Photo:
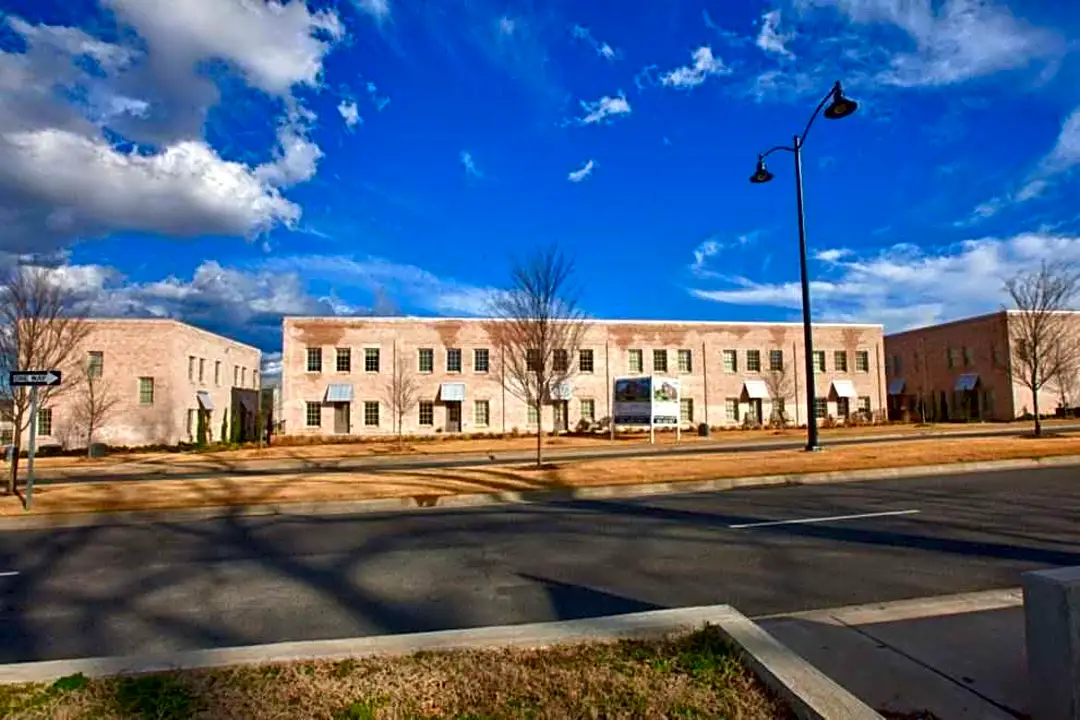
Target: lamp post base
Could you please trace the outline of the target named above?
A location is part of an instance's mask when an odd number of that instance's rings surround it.
[[[823,448],[819,445],[815,444],[809,444],[804,447],[806,452],[821,452]]]

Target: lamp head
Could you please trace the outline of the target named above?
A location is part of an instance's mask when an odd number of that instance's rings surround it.
[[[857,102],[844,96],[840,83],[836,81],[832,93],[832,99],[830,103],[825,109],[823,114],[828,119],[840,119],[848,116],[854,113],[858,106]]]
[[[763,157],[759,156],[755,173],[750,178],[750,182],[757,184],[765,183],[773,179],[774,175],[768,171]]]

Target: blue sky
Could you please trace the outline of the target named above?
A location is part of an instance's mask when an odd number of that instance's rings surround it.
[[[355,313],[395,305],[408,314],[457,315],[482,313],[486,293],[505,284],[510,257],[555,241],[577,262],[586,310],[598,317],[788,320],[798,318],[798,258],[791,156],[769,158],[776,181],[760,187],[747,182],[759,150],[789,141],[836,79],[861,106],[851,119],[815,123],[803,154],[815,319],[880,322],[893,331],[1001,307],[1003,278],[1046,257],[1080,257],[1080,5],[1065,1],[787,0],[778,3],[724,2],[612,3],[366,0],[273,4],[257,0],[8,0],[0,41],[0,261],[48,264],[101,315],[174,315],[276,351],[282,314]]]

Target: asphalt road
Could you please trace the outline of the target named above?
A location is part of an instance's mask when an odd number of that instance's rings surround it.
[[[550,620],[671,607],[729,602],[751,616],[861,603],[1017,586],[1024,570],[1080,563],[1080,468],[1047,468],[1042,470],[828,485],[781,487],[624,500],[580,501],[545,505],[354,516],[232,518],[193,522],[0,533],[0,662],[150,652]]]
[[[446,469],[533,461],[535,450],[509,452],[457,454],[453,456],[364,456],[348,458],[303,459],[299,458],[226,461],[212,458],[185,463],[182,467],[193,469],[181,472],[178,465],[160,464],[168,461],[135,460],[146,472],[137,474],[123,474],[107,468],[98,474],[81,467],[76,475],[43,471],[36,484],[111,481],[142,481],[164,479],[173,480],[292,474],[307,472],[334,473],[368,472],[372,473],[419,469]],[[752,452],[802,448],[805,444],[805,438],[746,442],[729,441],[652,446],[640,443],[630,446],[599,446],[593,449],[545,449],[545,457],[551,460],[573,461],[606,458],[632,459],[649,457]],[[826,446],[860,445],[884,442],[924,442],[944,438],[980,438],[1025,435],[1032,429],[1026,426],[982,427],[969,430],[929,430],[925,432],[823,437],[822,444]],[[1070,432],[1080,430],[1080,424],[1064,424],[1047,425],[1047,432]]]

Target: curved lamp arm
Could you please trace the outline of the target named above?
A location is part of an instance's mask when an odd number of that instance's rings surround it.
[[[813,123],[827,102],[836,95],[839,89],[839,82],[837,82],[824,97],[819,103],[814,112],[807,123],[799,141],[800,148],[804,143],[808,133]]]
[[[781,151],[795,152],[795,147],[786,146],[780,145],[782,146],[777,146],[770,149],[769,150],[759,154],[759,159],[763,159],[767,157],[773,153],[777,151]]]

